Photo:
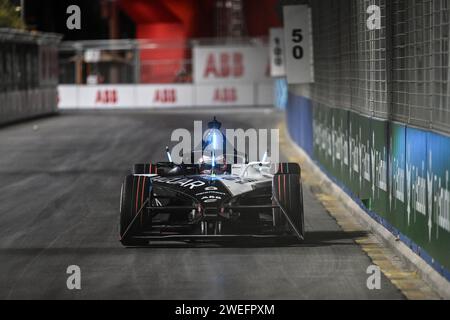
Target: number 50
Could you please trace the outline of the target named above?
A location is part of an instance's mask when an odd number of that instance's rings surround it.
[[[292,41],[296,44],[293,48],[293,57],[296,59],[302,59],[304,54],[304,52],[302,46],[300,45],[303,40],[302,29],[294,29],[292,32]]]

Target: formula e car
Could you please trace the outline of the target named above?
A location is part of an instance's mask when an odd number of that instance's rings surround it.
[[[253,162],[246,161],[246,156],[240,157],[234,149],[231,155],[226,153],[216,157],[215,150],[205,152],[222,124],[215,120],[208,125],[212,135],[203,140],[199,160],[190,164],[172,162],[169,150],[165,148],[170,161],[153,164],[135,164],[131,175],[126,176],[121,189],[120,212],[120,241],[125,246],[144,246],[153,241],[162,240],[187,241],[232,239],[239,238],[269,238],[288,237],[296,240],[305,240],[303,199],[300,166],[295,163],[271,163],[266,154],[261,161]]]

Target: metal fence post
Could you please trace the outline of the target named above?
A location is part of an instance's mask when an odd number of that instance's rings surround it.
[[[134,44],[134,50],[133,48],[134,56],[134,83],[139,85],[141,76],[140,57],[140,46],[138,41],[137,40]]]

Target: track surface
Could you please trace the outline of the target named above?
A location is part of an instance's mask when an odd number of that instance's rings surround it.
[[[164,149],[174,128],[192,129],[194,120],[209,121],[215,113],[227,128],[275,128],[284,115],[273,112],[256,112],[252,110],[235,112],[203,111],[175,111],[170,112],[66,112],[58,116],[0,128],[0,299],[107,299],[393,299],[403,299],[402,294],[383,276],[381,290],[369,291],[366,286],[367,277],[366,270],[371,263],[369,259],[352,240],[353,235],[344,233],[305,187],[305,202],[308,239],[304,244],[286,247],[261,243],[221,246],[189,246],[181,244],[163,245],[141,249],[125,249],[118,242],[118,215],[120,184],[133,163],[163,160]],[[66,286],[66,270],[69,265],[77,265],[81,267],[82,289],[78,291],[69,291]]]

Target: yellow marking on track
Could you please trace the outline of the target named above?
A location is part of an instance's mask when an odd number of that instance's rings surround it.
[[[417,276],[417,273],[415,272],[409,271],[411,272],[404,271],[401,271],[397,272],[386,272],[386,276],[387,274],[391,279],[396,280],[400,279],[409,278]]]
[[[312,170],[303,170],[309,167],[308,161],[301,155],[297,153],[287,138],[286,128],[284,122],[279,124],[280,134],[280,149],[290,162],[294,162],[299,163],[302,168],[302,179],[303,183],[312,190],[315,197],[324,207],[329,214],[333,217],[344,232],[361,232],[361,236],[355,237],[354,242],[366,253],[373,263],[379,267],[383,273],[403,294],[407,299],[414,300],[420,300],[441,299],[419,276],[416,272],[407,270],[394,262],[392,250],[385,246],[371,235],[357,222],[349,211],[334,194],[325,193],[317,178],[315,178]]]

